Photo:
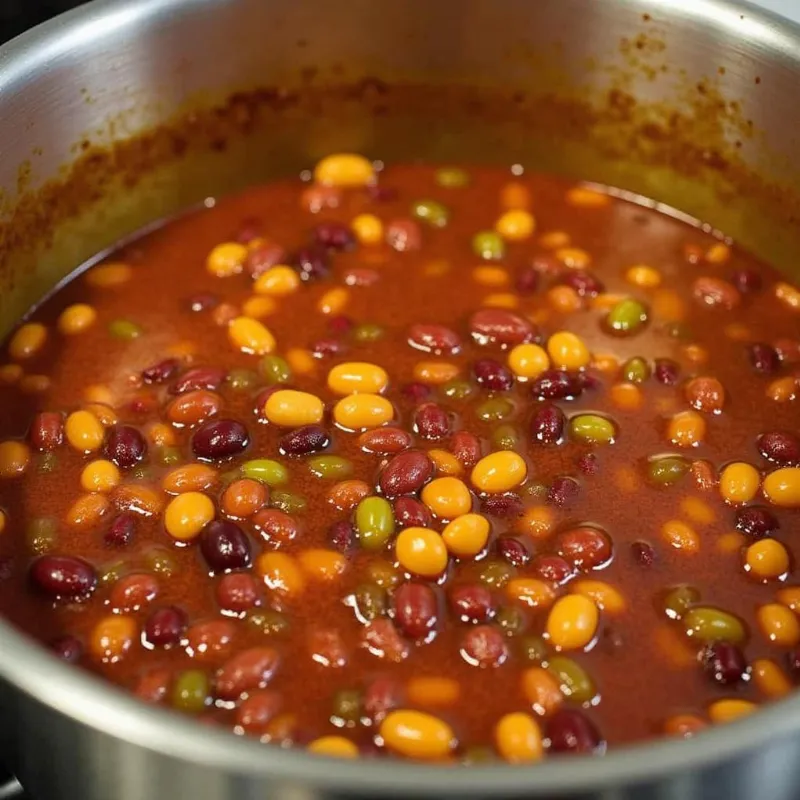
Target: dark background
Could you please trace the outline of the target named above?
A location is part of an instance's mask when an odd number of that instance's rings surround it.
[[[85,0],[0,0],[0,42],[3,42],[17,35],[27,29],[57,14],[82,4]]]

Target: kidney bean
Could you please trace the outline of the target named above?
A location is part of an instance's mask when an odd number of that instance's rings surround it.
[[[332,524],[328,530],[328,540],[332,546],[341,552],[346,552],[351,550],[356,540],[356,533],[353,524],[348,520],[341,520]]]
[[[468,431],[462,430],[453,434],[450,440],[450,450],[455,457],[465,469],[470,469],[475,466],[480,459],[481,455],[481,446],[478,437]]]
[[[158,400],[151,392],[141,391],[127,403],[127,408],[133,413],[139,415],[145,415],[151,413],[157,409],[158,405]]]
[[[250,542],[243,530],[236,523],[226,520],[214,520],[207,524],[201,532],[199,538],[200,550],[210,569],[215,572],[223,572],[247,567],[251,560],[251,547]]]
[[[482,359],[477,361],[473,365],[473,371],[478,385],[491,391],[508,391],[514,386],[514,379],[510,370],[505,366],[499,362],[493,359]]]
[[[546,733],[550,741],[550,751],[555,752],[588,753],[600,751],[604,746],[601,736],[592,722],[580,711],[570,708],[560,708],[546,721]]]
[[[796,364],[800,363],[800,340],[796,339],[791,339],[783,338],[775,341],[773,345],[782,363],[789,364]]]
[[[288,432],[280,438],[279,445],[283,453],[298,456],[318,452],[325,449],[331,441],[328,434],[320,425],[307,425]]]
[[[238,699],[243,693],[257,689],[263,689],[269,682],[277,669],[279,658],[277,651],[270,647],[253,647],[237,653],[225,662],[216,674],[215,687],[215,694],[219,699],[231,701]]]
[[[232,622],[225,620],[210,620],[195,623],[186,631],[187,647],[189,654],[199,661],[206,661],[224,659],[231,651],[236,629]]]
[[[703,304],[712,307],[717,307],[727,310],[732,310],[740,304],[741,296],[738,290],[731,284],[724,280],[714,277],[704,276],[695,280],[692,289],[694,297]]]
[[[316,243],[325,248],[336,251],[340,251],[350,249],[355,243],[355,238],[349,227],[342,223],[331,221],[319,223],[315,228],[313,234]]]
[[[501,518],[510,518],[520,516],[524,510],[524,504],[520,496],[513,492],[509,492],[502,494],[497,494],[489,495],[481,499],[481,513],[488,514]]]
[[[574,478],[567,476],[555,478],[548,491],[547,499],[549,503],[562,507],[567,505],[576,497],[580,490],[580,484]]]
[[[109,600],[112,608],[121,612],[130,612],[137,611],[154,600],[159,592],[159,584],[154,576],[144,573],[126,575],[119,579],[114,585],[111,591]]]
[[[36,588],[50,597],[77,598],[91,594],[95,589],[97,582],[97,577],[94,567],[82,559],[69,556],[43,555],[36,559],[30,567],[30,577]]]
[[[342,190],[337,187],[317,184],[312,184],[301,193],[301,203],[302,207],[314,214],[318,213],[324,209],[338,208],[341,204],[343,197]]]
[[[426,453],[416,450],[410,450],[394,455],[383,470],[379,479],[379,486],[386,497],[393,498],[407,494],[413,494],[419,491],[422,487],[433,476],[433,463]]]
[[[38,450],[48,452],[54,450],[64,442],[64,420],[62,414],[55,412],[39,412],[33,419],[29,433],[31,444]]]
[[[556,406],[547,403],[535,412],[531,424],[531,435],[534,441],[544,444],[557,444],[562,440],[566,419],[564,413]]]
[[[515,281],[515,287],[518,294],[523,295],[528,295],[535,294],[539,287],[540,281],[540,273],[532,266],[525,266],[517,273]]]
[[[413,403],[417,404],[421,403],[429,398],[432,392],[430,387],[424,384],[417,382],[413,382],[401,386],[401,394],[404,399]]]
[[[410,219],[395,219],[388,222],[386,229],[386,240],[390,247],[400,252],[416,251],[420,249],[422,241],[422,232],[418,223]]]
[[[149,616],[144,625],[144,637],[149,644],[156,647],[170,647],[179,643],[187,625],[187,618],[185,613],[179,608],[175,606],[166,606],[154,610]]]
[[[743,268],[733,272],[730,277],[731,284],[742,294],[747,294],[759,291],[762,287],[762,278],[758,273],[750,269]]]
[[[605,288],[604,284],[595,276],[591,273],[584,270],[570,269],[561,273],[557,283],[572,288],[579,297],[594,297],[604,292]]]
[[[778,520],[767,508],[760,506],[750,506],[737,509],[736,514],[736,528],[744,534],[753,538],[761,538],[772,535],[778,530],[779,526]]]
[[[513,537],[507,536],[503,536],[498,538],[495,544],[496,551],[499,556],[513,566],[518,567],[524,566],[530,559],[530,555],[525,545],[519,540]]]
[[[337,669],[343,668],[348,662],[347,648],[339,632],[334,629],[310,631],[308,638],[308,650],[312,660],[322,666]]]
[[[392,621],[385,618],[379,618],[369,622],[362,630],[362,643],[374,656],[398,663],[402,661],[410,655],[410,644],[404,640]]]
[[[747,663],[740,649],[734,645],[726,642],[715,642],[704,649],[701,655],[701,662],[706,672],[713,681],[724,686],[731,686],[735,685],[743,680],[748,671]]]
[[[200,293],[190,297],[187,302],[188,306],[190,310],[197,313],[214,309],[219,304],[219,298],[215,295],[211,293]]]
[[[330,331],[337,335],[342,335],[348,333],[354,326],[353,320],[345,315],[341,314],[330,317],[327,324]]]
[[[437,621],[438,604],[435,592],[430,586],[424,584],[408,582],[397,587],[392,596],[392,601],[395,623],[403,633],[412,638],[417,639],[425,638],[435,628]]]
[[[555,541],[557,553],[580,570],[588,570],[597,569],[608,563],[612,557],[612,543],[607,534],[599,528],[587,526],[579,526],[558,533]]]
[[[596,454],[592,453],[586,453],[581,455],[577,462],[577,466],[580,472],[586,475],[596,475],[599,467]]]
[[[560,556],[556,555],[547,555],[541,554],[534,557],[530,566],[530,571],[536,576],[548,582],[558,585],[566,583],[574,574],[574,568],[567,560]]]
[[[415,349],[430,353],[452,355],[458,353],[461,348],[461,339],[456,332],[442,325],[420,323],[412,326],[409,331],[407,339],[409,345]]]
[[[750,363],[755,371],[764,374],[772,373],[779,369],[780,365],[780,359],[776,350],[770,345],[763,343],[752,343],[747,348],[747,354]]]
[[[239,614],[243,613],[258,605],[259,601],[259,592],[257,583],[251,575],[244,573],[231,573],[223,576],[216,588],[217,601],[223,610]]]
[[[757,447],[763,457],[781,466],[795,466],[800,465],[800,437],[792,433],[784,431],[773,431],[759,435],[757,439]]]
[[[434,440],[443,438],[450,434],[451,430],[451,422],[448,413],[440,406],[434,403],[425,403],[417,408],[415,415],[414,422],[417,432],[424,438]]]
[[[492,593],[487,587],[480,584],[470,584],[455,587],[451,590],[449,596],[450,604],[454,614],[463,622],[478,623],[486,622],[494,616],[496,609]]]
[[[367,431],[361,434],[358,439],[358,446],[366,452],[384,455],[392,455],[400,452],[410,447],[414,441],[412,435],[403,429],[390,427],[384,427]]]
[[[315,342],[310,348],[315,357],[320,358],[326,358],[342,354],[346,351],[347,347],[344,343],[335,339],[323,339]]]
[[[84,652],[84,647],[81,641],[74,636],[70,635],[64,635],[50,641],[48,645],[50,649],[59,659],[72,664],[77,663],[81,658]]]
[[[159,704],[165,699],[169,690],[172,680],[172,675],[169,669],[157,668],[148,671],[139,677],[138,681],[134,689],[134,693],[139,699],[151,704]]]
[[[203,422],[219,413],[222,406],[222,398],[214,392],[206,390],[194,390],[182,394],[177,397],[167,406],[166,415],[171,422],[183,425],[191,425]]]
[[[401,706],[403,702],[403,694],[401,686],[393,678],[381,677],[372,681],[365,689],[362,702],[362,706],[365,716],[378,724],[389,712]]]
[[[113,519],[108,530],[104,534],[103,540],[106,545],[113,547],[125,547],[130,543],[134,535],[136,523],[134,514],[127,512],[123,512]]]
[[[250,277],[254,279],[258,277],[273,267],[284,262],[286,258],[286,252],[284,248],[274,243],[266,242],[250,249],[244,261],[244,268]]]
[[[664,385],[675,385],[678,381],[680,371],[680,367],[675,361],[665,358],[657,358],[654,363],[653,376],[658,382]]]
[[[276,691],[267,689],[249,692],[237,707],[235,717],[236,723],[245,733],[254,734],[261,734],[266,726],[277,714],[281,705],[281,694]]]
[[[105,451],[109,459],[122,468],[131,468],[143,460],[147,451],[147,444],[145,438],[136,428],[126,425],[116,425],[108,431],[105,447]]]
[[[277,509],[262,509],[253,516],[251,520],[256,529],[267,543],[278,548],[293,540],[297,536],[298,526],[294,519],[286,513]]]
[[[505,639],[500,630],[490,625],[479,625],[467,631],[462,638],[460,652],[465,661],[471,665],[483,668],[497,667],[503,664],[508,656],[508,650]]]
[[[142,371],[141,376],[143,381],[148,384],[158,384],[163,383],[172,378],[177,372],[180,366],[179,360],[173,358],[169,358],[156,363],[147,368]]]
[[[242,423],[231,419],[221,419],[203,423],[195,432],[192,438],[192,449],[195,455],[206,460],[216,460],[240,454],[246,449],[250,441],[248,431]]]
[[[198,367],[189,370],[179,377],[170,388],[171,394],[182,394],[186,392],[201,390],[213,391],[217,391],[225,380],[227,374],[224,370],[214,367]]]
[[[584,390],[579,377],[563,370],[550,369],[545,371],[531,383],[531,392],[534,397],[541,400],[574,399],[580,396]]]
[[[536,332],[534,326],[524,318],[506,309],[488,308],[475,312],[469,320],[469,330],[476,342],[480,344],[496,343],[505,346],[513,346],[536,338]]]
[[[296,269],[302,280],[306,282],[320,280],[326,278],[330,273],[329,258],[326,250],[318,246],[314,246],[302,249],[289,258],[289,263]]]
[[[636,541],[631,544],[631,551],[634,558],[637,563],[644,567],[649,567],[653,565],[656,559],[656,554],[654,548],[648,542],[640,541]]]
[[[429,527],[432,523],[432,517],[430,512],[426,506],[416,499],[411,497],[399,497],[393,501],[393,509],[396,523],[399,528],[420,527]]]

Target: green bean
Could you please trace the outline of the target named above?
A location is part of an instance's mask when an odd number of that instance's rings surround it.
[[[555,656],[549,660],[548,670],[559,682],[562,693],[570,699],[578,703],[588,703],[595,697],[596,693],[595,685],[586,671],[574,660],[561,656]]]
[[[485,422],[498,422],[508,418],[514,413],[514,406],[510,400],[502,397],[495,397],[482,402],[475,410],[476,416],[481,420]]]
[[[271,495],[270,505],[290,515],[304,512],[307,507],[307,500],[302,496],[291,492],[274,490]]]
[[[141,327],[132,321],[124,319],[118,319],[109,323],[108,330],[111,336],[123,340],[133,340],[139,338],[143,332]]]
[[[596,414],[581,414],[572,418],[569,424],[571,436],[579,441],[589,444],[610,444],[614,442],[617,429],[611,420]]]
[[[652,459],[648,465],[648,473],[651,480],[655,483],[662,486],[669,486],[673,485],[679,481],[686,475],[689,470],[690,464],[686,459],[680,456],[665,456]]]
[[[360,545],[367,550],[377,550],[383,547],[395,531],[395,521],[393,511],[389,502],[381,497],[372,496],[362,499],[356,508],[355,519]]]
[[[640,329],[647,319],[647,312],[644,306],[630,297],[619,302],[611,308],[606,318],[606,322],[612,331],[623,334],[630,334],[634,333]]]
[[[289,382],[292,377],[292,372],[290,367],[286,360],[279,356],[275,355],[267,355],[259,362],[259,369],[262,375],[265,379],[268,385],[272,385]]]
[[[437,170],[435,174],[435,180],[438,185],[445,188],[461,188],[469,185],[470,181],[468,173],[462,169],[454,167],[444,167]]]
[[[188,713],[198,713],[202,711],[209,701],[209,682],[207,674],[200,670],[186,670],[179,675],[173,688],[172,699],[173,708]]]
[[[413,217],[426,222],[432,226],[441,228],[447,225],[449,218],[449,213],[446,207],[437,201],[431,200],[421,200],[413,203],[411,212]]]
[[[248,478],[258,481],[272,487],[285,485],[289,480],[290,475],[288,469],[281,463],[272,459],[256,459],[245,462],[240,469],[241,474]]]
[[[493,231],[483,231],[476,234],[472,240],[472,248],[474,253],[484,260],[494,261],[501,260],[505,254],[505,243],[500,235]]]
[[[312,474],[316,477],[324,479],[331,479],[340,480],[345,478],[352,474],[353,466],[349,460],[340,456],[332,455],[320,455],[308,459],[307,463]]]

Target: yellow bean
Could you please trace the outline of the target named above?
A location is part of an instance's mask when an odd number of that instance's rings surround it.
[[[67,335],[74,335],[82,332],[88,329],[96,320],[97,316],[97,312],[91,305],[85,304],[73,304],[66,308],[61,314],[58,319],[57,325],[60,332]]]
[[[314,170],[314,182],[324,185],[344,188],[359,187],[372,183],[375,179],[375,171],[370,161],[360,155],[343,153],[328,156],[319,161]]]
[[[426,528],[416,527],[408,527],[397,536],[395,543],[395,553],[397,560],[403,569],[413,574],[425,577],[436,577],[444,571],[448,563],[448,552],[441,535],[435,531]]]
[[[285,553],[275,552],[267,552],[258,557],[255,566],[256,571],[262,578],[267,588],[280,594],[288,596],[300,594],[305,590],[306,580],[296,560],[291,556]]]
[[[517,377],[529,379],[536,378],[550,367],[550,360],[545,350],[538,345],[529,343],[515,346],[510,352],[508,358],[508,365]]]
[[[259,276],[253,284],[253,290],[256,294],[274,297],[282,297],[294,293],[301,286],[301,279],[295,270],[285,265],[275,265]]]
[[[80,410],[70,414],[65,421],[65,433],[67,440],[75,450],[85,453],[96,451],[101,447],[105,437],[105,431],[101,423],[94,414],[84,410]]]
[[[626,603],[622,594],[615,588],[609,584],[598,580],[584,579],[575,582],[572,586],[573,592],[585,596],[595,603],[599,609],[614,614],[618,614],[624,612],[626,608]]]
[[[512,599],[532,608],[543,608],[551,605],[555,597],[554,589],[547,583],[537,578],[516,578],[509,581],[506,587],[506,593]]]
[[[111,509],[111,503],[104,495],[92,493],[81,496],[76,500],[67,512],[66,519],[69,524],[81,528],[89,528],[95,526]]]
[[[48,334],[47,328],[42,323],[26,323],[19,328],[11,337],[8,347],[9,354],[13,360],[22,360],[34,357],[44,347]]]
[[[792,691],[793,687],[791,682],[778,664],[768,659],[757,659],[752,664],[752,674],[754,682],[762,694],[769,698],[777,698],[784,697]]]
[[[188,541],[197,537],[205,526],[214,519],[215,511],[213,502],[205,495],[199,492],[191,491],[177,496],[170,501],[165,510],[164,522],[166,530],[172,537],[181,541]]]
[[[514,209],[505,212],[497,221],[495,225],[495,230],[505,239],[509,241],[522,241],[529,238],[533,233],[536,226],[535,219],[531,213],[522,209]]]
[[[537,722],[531,715],[521,712],[508,713],[500,719],[495,728],[495,740],[498,752],[508,763],[528,763],[540,760],[544,753],[542,733]]]
[[[257,320],[247,317],[241,316],[235,318],[229,323],[228,330],[229,339],[234,346],[242,352],[259,355],[266,355],[271,353],[275,350],[276,342],[274,337],[270,330]]]
[[[412,710],[397,710],[389,713],[380,725],[379,732],[387,748],[396,753],[410,758],[424,760],[438,760],[446,758],[456,745],[455,734],[447,723],[429,714]]]
[[[386,371],[378,365],[365,362],[347,362],[333,367],[328,374],[327,383],[329,388],[336,393],[342,395],[348,395],[358,393],[364,393],[381,394],[389,384],[389,377]]]
[[[468,513],[472,506],[472,496],[463,481],[453,477],[440,477],[433,480],[422,488],[421,498],[424,504],[438,517],[446,520],[450,520]]]
[[[357,758],[359,754],[358,746],[344,736],[330,735],[318,738],[309,743],[307,747],[308,751],[314,754],[329,757],[351,759]]]
[[[91,286],[98,288],[112,288],[122,285],[130,280],[133,275],[133,270],[131,266],[123,263],[111,263],[94,267],[86,273],[86,282]]]
[[[549,612],[546,624],[546,629],[551,642],[557,647],[564,650],[581,649],[590,643],[594,637],[597,629],[599,617],[597,606],[592,600],[582,595],[577,594],[561,597],[555,602]]]
[[[343,428],[350,430],[359,430],[381,426],[394,418],[394,408],[391,402],[378,394],[368,393],[352,394],[343,398],[336,403],[333,410],[334,421]]]
[[[766,497],[772,504],[783,507],[794,508],[800,507],[800,467],[786,467],[774,471],[765,477],[763,484],[763,490]]]
[[[306,425],[319,423],[323,419],[324,407],[321,399],[312,394],[293,390],[279,390],[268,397],[264,409],[264,414],[271,423],[286,427],[300,427]]]
[[[414,379],[425,384],[436,385],[440,385],[448,382],[456,378],[459,374],[460,370],[458,365],[449,362],[439,361],[420,361],[415,364],[413,372]]]
[[[442,533],[442,538],[449,551],[453,554],[460,557],[470,557],[478,555],[486,546],[490,531],[490,526],[488,520],[480,514],[469,513],[454,519],[446,525]]]
[[[350,294],[346,288],[340,287],[336,287],[328,291],[322,296],[318,302],[317,308],[322,314],[329,315],[337,315],[342,313],[348,302]]]
[[[629,268],[625,274],[626,280],[630,283],[641,288],[656,288],[661,284],[662,278],[661,273],[655,268],[645,265],[637,265]]]
[[[551,336],[547,343],[547,350],[552,364],[556,369],[578,370],[588,366],[591,360],[591,355],[586,345],[580,337],[568,331],[559,331]]]
[[[213,248],[207,257],[206,266],[208,272],[217,277],[223,278],[238,274],[242,271],[249,250],[245,245],[233,242],[219,244]]]
[[[754,498],[758,490],[760,482],[760,476],[756,468],[745,462],[736,462],[725,466],[720,476],[720,491],[724,499],[731,504],[745,504]],[[800,471],[798,471],[798,489],[800,492]]]
[[[244,316],[255,319],[262,319],[275,313],[278,307],[276,301],[271,297],[264,295],[255,295],[246,299],[242,305],[242,311]]]
[[[758,706],[750,701],[739,699],[726,699],[713,702],[709,708],[709,716],[712,722],[719,724],[733,721],[742,717],[750,714],[757,710]]]
[[[745,552],[745,562],[748,569],[754,576],[764,579],[775,579],[779,578],[788,572],[790,564],[789,554],[784,545],[775,539],[766,538],[755,542],[748,546]]]
[[[527,475],[527,466],[523,458],[518,454],[512,451],[500,451],[490,454],[481,459],[473,469],[471,476],[472,483],[479,491],[494,493],[500,493],[508,491],[516,487],[524,481]]]
[[[772,643],[780,647],[794,647],[800,640],[800,622],[794,612],[781,603],[770,603],[760,607],[757,612],[757,618],[759,626],[764,636]]]
[[[28,466],[31,458],[30,448],[24,443],[19,441],[10,440],[0,443],[0,478],[12,478],[23,474]]]
[[[383,239],[384,231],[383,224],[379,218],[372,214],[365,213],[357,216],[351,221],[351,228],[360,243],[366,245],[375,245],[381,243]]]
[[[109,492],[113,489],[120,483],[121,477],[119,469],[113,462],[103,459],[98,459],[87,464],[82,471],[80,480],[82,488],[88,492],[96,492],[105,493]]]

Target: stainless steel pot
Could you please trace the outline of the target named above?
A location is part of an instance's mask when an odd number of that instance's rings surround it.
[[[398,2],[301,0],[98,0],[0,48],[0,323],[3,331],[74,265],[152,220],[245,183],[308,166],[324,152],[346,148],[384,158],[486,159],[569,172],[647,195],[712,223],[787,269],[800,253],[797,93],[800,83],[800,31],[749,6],[714,0],[409,0]],[[243,800],[389,796],[545,798],[791,800],[800,785],[800,696],[690,742],[660,741],[614,751],[603,758],[554,758],[534,768],[453,769],[386,762],[336,763],[240,740],[151,707],[54,660],[25,637],[0,623],[0,694],[6,750],[25,785],[39,800]]]

